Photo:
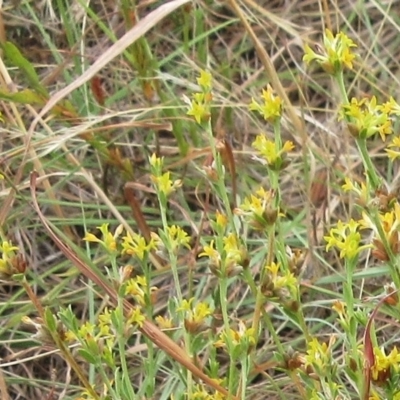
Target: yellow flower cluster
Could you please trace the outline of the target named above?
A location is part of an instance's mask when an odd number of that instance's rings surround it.
[[[400,364],[400,354],[396,346],[395,346],[387,356],[383,348],[374,347],[374,364],[371,368],[371,372],[373,381],[378,382],[382,384],[389,379],[392,372],[398,372]]]
[[[283,102],[281,98],[275,95],[272,88],[269,84],[266,90],[262,90],[262,97],[264,101],[262,104],[259,104],[253,97],[250,106],[249,104],[249,109],[253,111],[257,111],[265,120],[273,124],[277,121],[279,121],[282,115],[283,106]]]
[[[168,197],[172,193],[178,188],[182,186],[182,181],[178,179],[174,181],[171,178],[171,173],[168,171],[164,173],[162,172],[163,166],[163,158],[158,157],[154,153],[150,158],[149,162],[152,168],[152,172],[151,179],[159,193],[163,194],[163,196]]]
[[[342,32],[340,32],[334,36],[332,32],[328,29],[326,29],[323,41],[323,48],[319,48],[317,52],[311,49],[311,48],[307,43],[305,46],[305,53],[303,60],[308,64],[315,62],[321,66],[326,72],[332,75],[342,72],[345,68],[352,69],[355,56],[351,49],[358,46],[346,35]]]
[[[343,258],[353,259],[362,251],[367,248],[373,247],[370,245],[361,245],[361,235],[359,231],[360,227],[360,223],[355,221],[356,220],[351,219],[349,223],[344,223],[339,220],[336,227],[331,229],[328,236],[323,237],[327,243],[326,248],[327,251],[332,248],[337,248],[340,252],[340,257]]]
[[[366,139],[378,133],[384,142],[387,135],[393,134],[392,119],[389,113],[387,112],[388,108],[386,104],[379,105],[375,96],[370,99],[364,98],[360,100],[352,98],[349,104],[343,104],[338,118],[347,121],[349,130],[352,136]]]
[[[264,134],[259,134],[261,135],[257,135],[256,140],[251,144],[259,153],[270,169],[277,171],[284,169],[288,164],[286,158],[288,153],[294,150],[294,145],[292,141],[286,141],[281,148],[273,141],[268,139]]]
[[[1,255],[0,262],[0,278],[8,278],[15,273],[24,271],[18,271],[14,268],[14,264],[13,262],[16,258],[16,252],[19,250],[17,246],[12,245],[12,243],[8,241],[4,241],[0,243],[0,251]]]
[[[191,333],[195,334],[207,328],[206,322],[206,318],[211,315],[213,311],[209,305],[204,302],[200,302],[193,304],[195,298],[191,298],[188,300],[183,300],[178,310],[183,312],[185,314],[184,318],[184,322],[186,330]]]
[[[118,239],[123,231],[122,225],[118,226],[113,235],[109,230],[109,223],[105,223],[98,227],[102,235],[101,239],[91,233],[87,233],[83,239],[85,241],[98,243],[102,245],[105,250],[111,254],[117,255],[118,254],[127,254],[133,256],[135,256],[141,260],[144,258],[147,253],[156,248],[156,241],[152,238],[147,244],[145,239],[141,235],[134,233],[126,232],[126,235],[122,237],[121,248],[120,250]]]
[[[201,88],[201,92],[195,93],[193,94],[189,109],[187,115],[193,116],[198,124],[209,121],[211,116],[210,111],[210,107],[212,99],[212,95],[211,91],[212,87],[212,78],[211,73],[207,71],[201,70],[199,79],[197,77],[197,82]]]
[[[267,191],[262,188],[258,188],[255,193],[245,198],[243,202],[234,212],[238,215],[247,216],[251,225],[258,230],[263,230],[275,223],[278,217],[283,215],[274,205],[275,197],[276,193],[272,190]]]
[[[139,305],[145,305],[150,300],[146,298],[157,290],[157,287],[149,287],[147,280],[144,276],[137,276],[128,280],[125,285],[125,295],[129,295],[133,297]]]
[[[245,249],[241,245],[238,236],[232,233],[222,238],[223,245],[221,253],[215,247],[215,241],[213,240],[207,245],[203,246],[203,250],[199,255],[199,257],[208,257],[210,261],[210,269],[217,277],[228,276],[233,276],[242,271],[244,262],[245,262],[247,255]]]
[[[255,331],[253,327],[247,328],[243,321],[239,321],[238,329],[234,329],[230,328],[228,333],[225,329],[219,334],[219,340],[214,343],[215,347],[229,348],[229,353],[235,358],[245,355],[248,351],[250,347],[255,345]],[[230,348],[231,345],[234,348]]]

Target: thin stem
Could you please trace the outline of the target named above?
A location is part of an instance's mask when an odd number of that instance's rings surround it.
[[[374,190],[378,189],[381,183],[381,181],[378,175],[370,157],[366,144],[366,140],[361,138],[357,138],[356,141],[357,145],[363,161],[364,167],[370,182],[373,190]]]
[[[219,195],[222,199],[228,219],[231,223],[233,220],[233,216],[227,190],[226,191],[225,176],[224,167],[222,163],[221,157],[216,146],[216,140],[213,134],[212,126],[211,125],[211,121],[209,121],[206,128],[210,145],[215,166],[217,174],[217,186]]]
[[[219,289],[220,296],[220,300],[221,310],[223,318],[224,328],[227,343],[227,347],[229,351],[230,362],[229,373],[228,400],[231,398],[232,393],[234,393],[235,375],[235,361],[232,355],[233,347],[233,343],[232,339],[228,313],[227,308],[227,279],[223,277],[220,281],[220,291]]]
[[[241,392],[241,399],[244,400],[246,399],[247,378],[249,372],[250,358],[248,357],[244,357],[242,362],[241,369],[241,386],[240,384]]]
[[[366,140],[362,138],[357,138],[356,141],[358,148],[362,158],[364,167],[366,171],[373,190],[375,190],[379,187],[381,182],[379,177],[373,164],[368,151],[366,144]],[[343,73],[341,72],[336,75],[336,79],[340,90],[341,96],[341,100],[344,105],[348,105],[349,101],[344,80]],[[347,118],[347,122],[351,122],[348,117]]]
[[[178,300],[178,304],[182,304],[183,300],[183,296],[182,291],[180,286],[180,282],[178,270],[178,258],[169,240],[168,229],[169,225],[168,224],[166,211],[167,209],[167,198],[163,192],[158,192],[158,194],[160,205],[160,211],[163,229],[167,242],[165,245],[167,249],[168,253],[168,258],[170,262],[170,267],[173,277]],[[185,351],[186,349],[187,354],[191,355],[191,341],[190,336],[185,328],[183,331],[184,335]],[[193,383],[192,373],[187,369],[187,379],[188,397],[190,397],[192,389],[192,381]]]
[[[126,340],[124,336],[124,322],[125,320],[123,308],[123,299],[119,298],[118,313],[119,324],[118,331],[118,335],[117,340],[119,352],[119,358],[121,363],[122,373],[122,378],[125,382],[124,386],[129,393],[129,398],[134,399],[135,395],[132,384],[130,380],[129,370],[127,364],[125,347],[126,345]]]
[[[339,72],[335,77],[339,86],[339,88],[341,95],[341,102],[346,105],[349,104],[349,101],[346,88],[344,81],[343,72]]]
[[[260,274],[260,284],[257,289],[256,302],[254,307],[254,311],[252,323],[252,327],[254,330],[256,344],[258,339],[259,334],[259,330],[260,318],[264,302],[265,302],[265,298],[262,292],[262,286],[264,283],[265,269],[264,265]],[[275,245],[275,238],[274,234],[275,224],[268,230],[268,250],[267,257],[265,265],[270,265],[273,261]]]

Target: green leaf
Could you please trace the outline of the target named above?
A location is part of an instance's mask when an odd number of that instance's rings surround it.
[[[45,319],[46,326],[50,332],[56,332],[57,328],[57,321],[55,317],[49,308],[46,308],[45,313],[44,315]]]
[[[32,88],[45,97],[50,97],[45,87],[41,84],[38,76],[32,64],[23,56],[19,50],[13,43],[9,42],[4,43],[0,45],[4,52],[5,59],[15,67],[16,67],[23,73],[25,78],[28,82],[31,88]]]
[[[19,92],[13,93],[0,90],[0,100],[5,100],[10,101],[21,104],[38,105],[43,106],[46,102],[46,98],[36,92],[29,89],[25,89]]]
[[[78,330],[79,330],[77,318],[73,312],[70,304],[67,308],[62,308],[57,314],[57,315],[63,324],[70,330],[74,333],[77,334]]]
[[[84,349],[79,349],[78,352],[82,358],[83,358],[91,364],[95,364],[94,365],[98,362],[97,361],[96,357],[91,354],[88,350]]]

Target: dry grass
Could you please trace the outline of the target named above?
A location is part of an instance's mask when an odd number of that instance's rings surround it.
[[[164,156],[174,179],[184,179],[184,190],[170,199],[169,219],[184,226],[199,251],[199,238],[206,240],[211,232],[204,215],[220,207],[217,199],[209,195],[207,185],[200,170],[210,154],[205,134],[189,121],[182,96],[193,92],[200,68],[209,68],[215,78],[213,120],[216,135],[233,145],[237,175],[228,185],[230,193],[235,179],[239,198],[267,182],[264,169],[254,161],[251,144],[258,133],[269,130],[264,121],[248,111],[248,103],[269,83],[280,83],[289,102],[283,125],[283,138],[293,140],[296,146],[282,180],[284,209],[288,217],[283,234],[290,246],[309,250],[302,268],[304,282],[304,309],[309,322],[326,320],[333,325],[335,319],[330,310],[331,302],[341,290],[339,279],[341,263],[325,253],[322,238],[330,224],[353,215],[351,204],[338,191],[344,175],[360,181],[360,160],[352,139],[337,119],[338,93],[333,81],[321,71],[306,69],[302,60],[304,43],[319,43],[324,27],[346,31],[358,45],[359,58],[354,72],[346,75],[350,96],[375,95],[383,100],[392,95],[398,98],[400,70],[398,52],[400,37],[399,1],[260,1],[197,1],[193,9],[184,6],[159,22],[123,55],[117,55],[95,75],[100,78],[106,100],[101,107],[89,79],[67,96],[75,110],[73,115],[45,116],[29,135],[29,127],[42,107],[1,101],[1,109],[5,122],[0,129],[0,171],[6,178],[0,189],[0,224],[2,237],[18,245],[28,267],[32,288],[42,303],[54,308],[71,305],[82,321],[88,317],[88,284],[49,239],[31,204],[28,175],[35,168],[40,174],[39,205],[64,242],[81,248],[82,255],[89,254],[101,270],[106,261],[82,242],[83,233],[107,221],[114,228],[119,222],[146,233],[124,196],[124,186],[129,182],[148,226],[153,232],[161,227],[156,197],[149,178],[148,157],[154,152]],[[9,2],[3,4],[0,25],[1,40],[13,41],[33,65],[51,94],[74,83],[128,28],[114,1],[92,0],[89,14],[74,0],[64,12],[61,5],[70,2],[45,0],[38,2]],[[78,380],[52,346],[32,340],[32,328],[20,322],[23,315],[36,316],[35,308],[20,285],[3,277],[0,287],[0,331],[1,349],[0,390],[2,399],[71,399],[79,396]],[[255,375],[248,392],[248,399],[301,398],[286,374],[268,369]],[[205,297],[216,287],[216,279],[210,275],[205,263],[196,261],[194,251],[181,256],[180,279],[188,285],[196,284]],[[358,297],[373,296],[386,280],[383,270],[377,266],[364,269],[371,262],[367,259],[359,268]],[[172,275],[164,264],[154,271],[153,284],[161,288],[155,310],[164,313],[167,299],[174,294]],[[229,300],[234,318],[251,319],[253,303],[246,303],[246,287],[238,284],[230,288]],[[284,343],[295,348],[301,345],[301,332],[271,307],[274,324]],[[389,189],[398,189],[399,171],[388,172],[380,140],[370,142],[370,150]],[[22,73],[0,61],[1,89],[20,90],[28,85]],[[143,380],[140,362],[144,350],[138,335],[132,342],[130,354],[135,386]],[[178,374],[161,355],[156,398],[175,389],[165,387],[169,376]],[[257,365],[268,361],[276,347],[267,333],[259,345]],[[265,244],[257,235],[250,238],[254,263],[265,254]],[[141,20],[163,2],[144,1],[136,7]],[[327,324],[314,323],[310,332],[323,336],[332,334]],[[399,339],[391,321],[390,335],[382,332],[382,341]],[[149,62],[152,57],[147,76],[139,69],[138,61]],[[95,295],[94,305],[100,309],[105,305]],[[135,58],[139,51],[148,52],[141,60]],[[249,23],[247,31],[241,18]]]

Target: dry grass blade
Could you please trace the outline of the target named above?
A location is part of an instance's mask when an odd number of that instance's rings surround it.
[[[148,320],[145,320],[140,330],[147,337],[158,347],[191,372],[194,376],[203,381],[208,385],[217,391],[228,396],[227,390],[218,384],[197,367],[183,349],[171,339],[156,326]],[[91,280],[103,290],[104,294],[108,296],[115,305],[118,301],[116,291],[101,277],[94,272],[68,247],[59,239],[48,224],[46,219],[42,213],[37,201],[36,194],[36,185],[38,174],[34,171],[31,175],[31,193],[33,205],[44,228],[64,255],[75,265],[84,276]],[[124,305],[125,312],[132,308],[132,304],[125,300]],[[236,400],[238,397],[231,396],[231,400]]]
[[[151,231],[141,210],[139,201],[137,200],[131,183],[127,183],[125,186],[124,191],[125,198],[127,202],[131,208],[133,216],[137,224],[140,231],[148,243],[151,239]]]
[[[163,5],[147,15],[146,17],[141,20],[131,29],[100,56],[85,72],[70,84],[61,90],[54,94],[33,121],[28,131],[28,135],[31,135],[40,119],[60,101],[73,91],[91,79],[97,73],[111,61],[120,54],[157,24],[161,20],[181,6],[191,1],[189,0],[174,0]]]
[[[235,13],[241,21],[253,42],[258,55],[262,63],[274,89],[283,100],[288,114],[293,125],[296,131],[301,137],[293,137],[297,142],[303,146],[309,142],[305,131],[304,122],[299,118],[291,102],[288,97],[275,68],[268,54],[254,31],[250,25],[246,17],[235,0],[230,0],[229,2]]]
[[[2,370],[0,368],[0,394],[2,399],[5,400],[9,400],[10,398],[8,394],[7,386],[6,384]]]

